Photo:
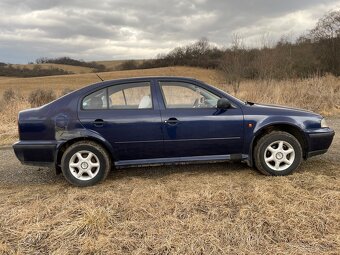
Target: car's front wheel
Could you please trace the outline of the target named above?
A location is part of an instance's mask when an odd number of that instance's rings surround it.
[[[254,156],[256,168],[261,172],[267,175],[287,175],[294,171],[300,164],[302,160],[302,149],[300,144],[298,140],[292,135],[286,132],[278,131],[274,131],[260,138],[255,147],[254,152]]]
[[[82,141],[73,144],[67,148],[62,157],[61,161],[61,165],[63,174],[67,181],[74,185],[79,186],[90,186],[95,184],[105,179],[109,172],[111,168],[111,162],[110,157],[105,149],[96,143],[89,141]]]

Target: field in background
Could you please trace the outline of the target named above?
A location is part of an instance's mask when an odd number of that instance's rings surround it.
[[[106,69],[114,71],[115,70],[119,69],[119,66],[128,60],[108,60],[106,61],[96,61],[96,63],[104,65],[106,68]],[[135,60],[134,59],[135,63],[139,64],[143,62],[143,60]]]
[[[43,77],[25,78],[8,78],[0,79],[0,96],[7,88],[12,88],[19,91],[23,95],[28,95],[32,90],[37,88],[52,89],[57,92],[59,92],[66,88],[75,89],[94,83],[100,82],[100,80],[95,73],[84,73],[86,74],[63,75]],[[194,77],[208,82],[213,83],[219,78],[217,71],[207,69],[184,67],[167,67],[165,68],[160,68],[140,70],[118,71],[98,73],[104,80],[132,77],[145,76],[181,76]]]
[[[142,76],[160,76],[164,75],[193,77],[218,87],[241,99],[256,102],[275,104],[279,104],[308,109],[326,115],[334,115],[340,113],[340,79],[333,76],[319,77],[301,80],[267,81],[242,81],[237,91],[231,86],[226,84],[221,74],[214,70],[186,67],[167,67],[153,69],[121,71],[98,73],[104,80]],[[100,82],[99,78],[93,73],[87,73],[83,74],[65,75],[33,78],[4,78],[0,79],[0,96],[9,88],[13,88],[16,94],[16,98],[10,102],[0,101],[0,120],[2,124],[0,127],[0,144],[9,144],[17,139],[17,126],[16,122],[18,112],[23,109],[30,108],[27,98],[30,93],[37,88],[48,89],[52,89],[57,95],[61,95],[62,91],[66,89],[74,90],[92,83]]]
[[[94,71],[96,69],[87,67],[77,66],[68,65],[58,64],[47,63],[45,64],[14,64],[11,66],[15,67],[32,69],[38,66],[42,68],[43,69],[58,68],[66,71],[69,72],[77,74],[89,73]]]

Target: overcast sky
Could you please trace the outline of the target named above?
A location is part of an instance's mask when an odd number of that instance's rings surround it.
[[[286,35],[293,38],[313,27],[318,19],[328,11],[340,8],[340,1],[324,0],[206,0],[101,0],[94,1],[78,0],[0,0],[0,62],[21,63],[26,63],[40,57],[54,57],[67,56],[78,59],[93,60],[128,59],[153,58],[158,54],[167,52],[175,47],[190,43],[202,37],[206,37],[212,42],[223,47],[231,43],[232,34],[236,33],[243,37],[248,44],[257,45],[263,41],[274,41],[282,35]]]

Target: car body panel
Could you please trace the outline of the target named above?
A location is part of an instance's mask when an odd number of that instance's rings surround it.
[[[162,125],[164,137],[164,148],[166,155],[171,155],[171,157],[201,156],[208,155],[216,155],[240,153],[240,149],[243,145],[243,118],[242,111],[238,108],[236,109],[230,109],[226,111],[222,111],[215,109],[197,109],[193,110],[189,109],[170,109],[161,111],[162,119]],[[165,122],[170,118],[176,118],[179,122],[176,124],[169,124]]]
[[[79,111],[79,118],[84,128],[92,130],[98,133],[111,144],[115,152],[115,157],[119,160],[144,159],[163,156],[163,136],[161,128],[161,120],[159,111],[145,109],[141,110],[108,110],[104,111],[100,110],[96,111]],[[102,127],[96,127],[93,123],[97,117],[105,121]]]
[[[164,99],[158,82],[174,81],[171,79],[164,78],[155,80],[158,91],[159,104],[161,117],[164,143],[164,149],[165,157],[190,157],[216,155],[223,155],[240,154],[240,149],[243,145],[243,114],[241,108],[234,102],[232,108],[224,110],[213,108],[184,108],[166,109]],[[191,80],[186,80],[181,82],[195,85],[205,89],[221,97],[226,97],[209,86],[201,84]],[[167,122],[171,119],[175,119],[178,121],[175,125]]]
[[[20,141],[13,146],[16,154],[20,161],[25,164],[46,165],[58,165],[64,146],[73,142],[85,139],[96,141],[108,150],[117,166],[141,165],[150,164],[213,161],[236,159],[246,161],[251,165],[254,141],[262,131],[270,126],[285,125],[296,128],[302,135],[306,142],[305,155],[308,157],[326,152],[332,141],[335,132],[329,128],[321,128],[320,124],[322,116],[305,110],[276,106],[253,104],[247,104],[218,89],[194,79],[179,77],[142,77],[101,82],[86,87],[71,93],[42,107],[23,111],[19,115],[19,137]],[[151,84],[153,109],[97,110],[81,110],[81,102],[84,97],[95,91],[115,85],[148,80]],[[197,108],[189,109],[166,109],[159,86],[159,81],[177,81],[193,83],[222,98],[228,99],[231,103],[232,107],[226,110]],[[95,127],[92,122],[97,119],[104,119],[104,127]],[[164,122],[174,117],[179,120],[178,124],[172,126]]]

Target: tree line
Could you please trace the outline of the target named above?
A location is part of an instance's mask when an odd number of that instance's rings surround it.
[[[141,63],[131,60],[121,64],[120,69],[125,69],[150,68],[172,66],[189,66],[218,69],[224,73],[228,82],[233,83],[237,83],[242,79],[271,79],[302,78],[329,73],[339,77],[340,73],[340,11],[333,11],[328,13],[319,20],[314,28],[303,35],[293,42],[284,36],[276,43],[272,46],[265,44],[258,48],[251,48],[247,47],[241,37],[237,35],[233,36],[232,46],[228,48],[216,47],[204,38],[192,44],[185,46],[176,48],[167,54],[159,55],[154,59],[144,61]]]
[[[72,73],[59,68],[49,67],[51,68],[41,68],[41,66],[37,65],[35,65],[32,69],[24,67],[16,67],[10,64],[2,63],[1,61],[0,66],[0,76],[11,77],[20,77],[24,78],[29,77],[39,77],[44,76],[61,75],[70,74]]]
[[[39,58],[35,61],[37,65],[38,64],[44,64],[48,63],[53,64],[59,64],[77,66],[86,67],[95,69],[96,72],[102,72],[106,70],[106,69],[105,65],[99,64],[98,63],[93,61],[91,62],[86,62],[82,60],[78,60],[68,57],[50,58],[42,57],[44,58]]]

